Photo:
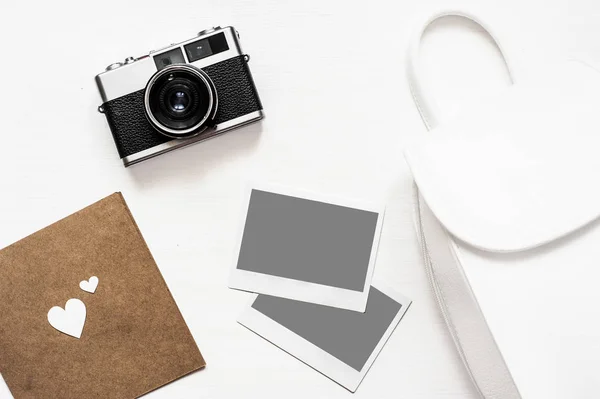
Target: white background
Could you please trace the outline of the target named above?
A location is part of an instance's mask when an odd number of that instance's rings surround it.
[[[592,62],[600,62],[600,4],[595,0],[351,1],[312,0],[126,1],[3,1],[0,7],[0,127],[0,248],[7,245],[115,191],[122,191],[208,364],[207,368],[151,393],[147,398],[432,398],[457,399],[476,397],[434,304],[413,230],[411,180],[401,155],[405,143],[426,131],[411,100],[404,73],[405,49],[413,23],[432,10],[451,6],[478,13],[496,30],[519,78],[535,72],[551,60],[575,56]],[[234,322],[248,301],[248,294],[226,288],[245,180],[262,180],[331,195],[367,200],[385,200],[387,208],[375,274],[414,302],[354,396],[344,389]],[[251,68],[268,117],[264,122],[124,170],[104,117],[95,111],[100,102],[93,77],[110,63],[192,37],[200,30],[215,25],[234,25],[241,33],[243,49],[251,56]],[[495,48],[474,26],[454,18],[436,24],[425,39],[423,57],[446,112],[508,82]],[[0,398],[10,395],[0,387]]]

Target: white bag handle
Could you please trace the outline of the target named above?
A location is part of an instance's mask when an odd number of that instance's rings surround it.
[[[421,77],[420,54],[420,45],[423,34],[430,25],[437,20],[447,16],[457,16],[465,18],[474,22],[481,26],[490,36],[496,44],[502,55],[504,60],[512,83],[514,84],[514,74],[510,67],[505,53],[496,37],[492,32],[487,25],[483,23],[480,19],[468,13],[456,11],[444,11],[435,14],[426,20],[421,29],[416,31],[411,40],[409,45],[407,61],[407,69],[408,79],[413,97],[424,123],[429,131],[430,130],[441,123],[441,114],[437,104],[430,93],[431,91],[425,80]]]
[[[486,399],[522,399],[489,328],[464,272],[457,253],[458,248],[452,238],[433,214],[416,189],[417,219],[417,227],[425,265],[440,309],[457,348],[459,354],[480,396]],[[445,12],[434,14],[417,33],[410,44],[407,71],[412,94],[417,107],[428,130],[440,123],[440,115],[436,102],[428,96],[429,90],[420,75],[419,58],[419,47],[422,35],[428,26],[437,19],[447,16],[460,16],[471,20],[479,24],[489,33],[489,29],[476,18],[463,12]]]

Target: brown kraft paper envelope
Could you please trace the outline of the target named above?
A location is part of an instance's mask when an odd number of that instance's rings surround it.
[[[121,194],[116,193],[0,251],[0,371],[15,399],[28,398],[135,398],[205,366],[205,362]],[[80,340],[62,333],[50,326],[47,317],[48,311],[55,306],[63,307],[70,298],[80,299],[86,305],[87,317]],[[94,294],[83,291],[78,284],[83,280],[87,280],[96,275],[100,281]]]

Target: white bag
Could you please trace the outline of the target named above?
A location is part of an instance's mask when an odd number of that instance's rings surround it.
[[[429,131],[407,149],[405,155],[418,189],[417,227],[426,264],[440,308],[466,367],[481,396],[487,399],[528,399],[599,398],[600,392],[600,221],[600,73],[583,63],[571,62],[543,71],[532,81],[515,83],[493,98],[484,100],[449,121],[440,124],[438,111],[420,74],[418,50],[423,31],[434,20],[446,15],[464,16],[489,29],[474,17],[460,12],[443,12],[432,17],[416,34],[410,48],[408,75],[415,102]]]

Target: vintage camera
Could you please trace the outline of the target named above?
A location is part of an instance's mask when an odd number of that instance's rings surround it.
[[[216,27],[201,32],[194,38],[150,53],[139,58],[129,57],[125,61],[112,64],[102,73],[96,76],[96,80],[103,102],[99,109],[106,117],[120,156],[126,167],[172,150],[186,146],[259,120],[264,116],[261,103],[248,66],[249,57],[242,52],[239,42],[239,33],[232,27]]]

